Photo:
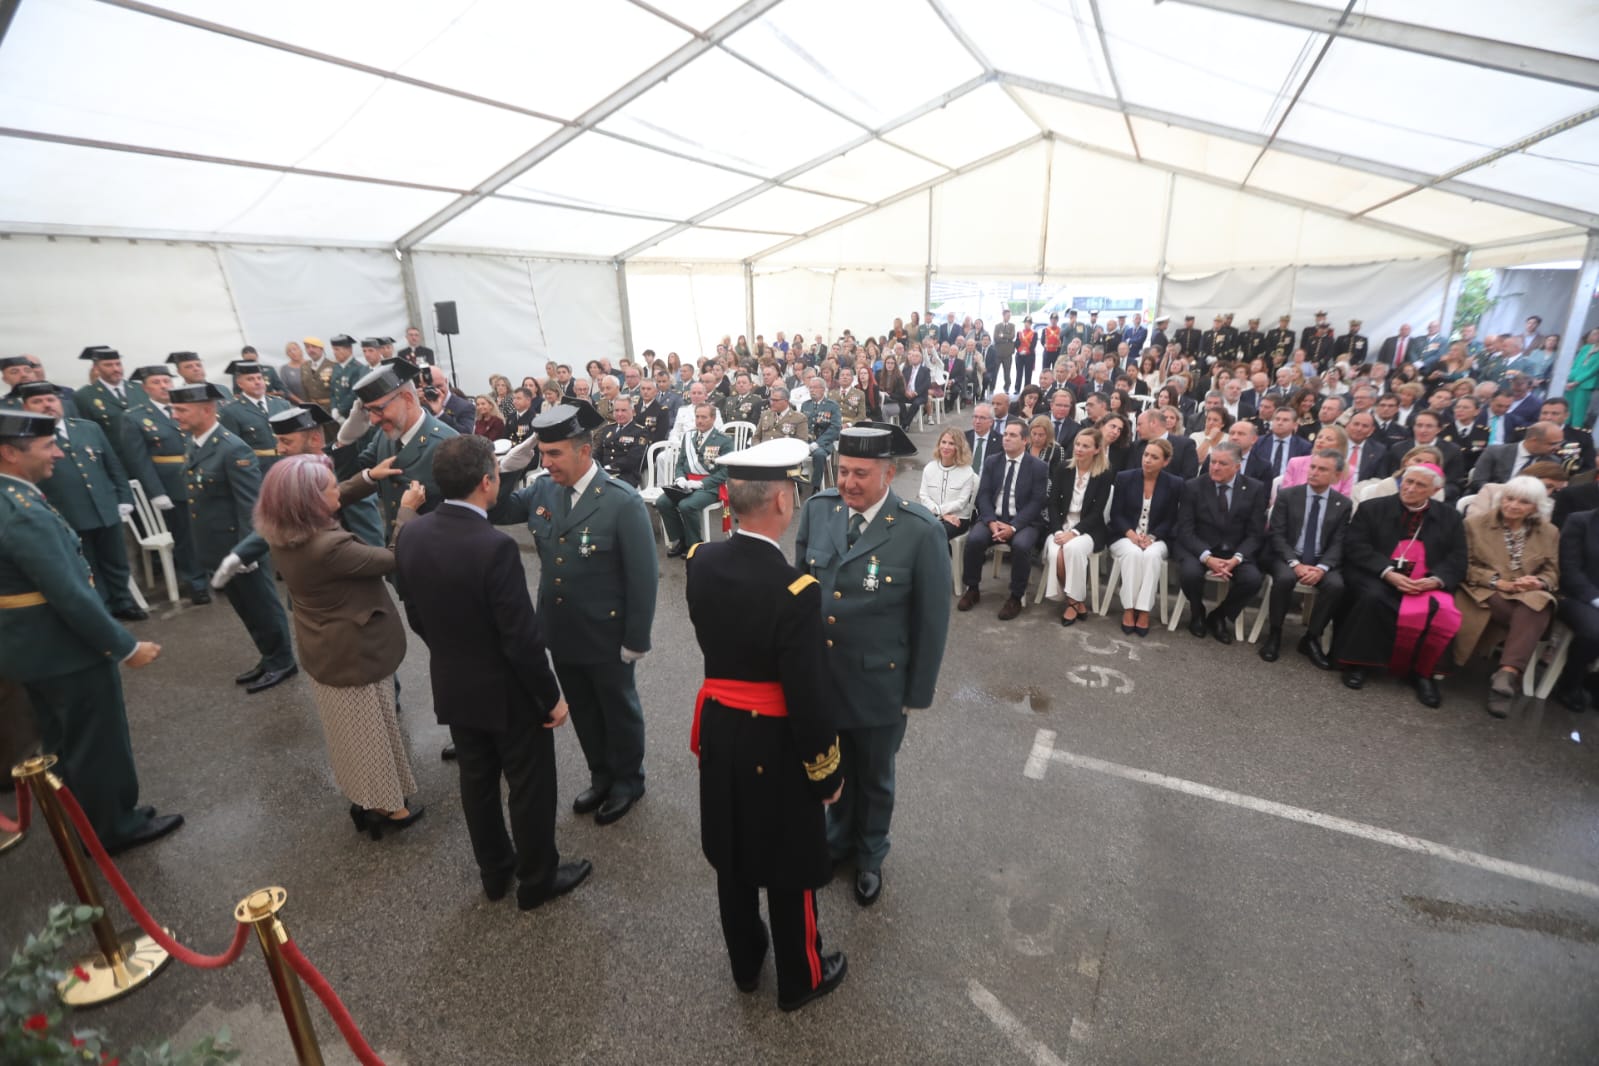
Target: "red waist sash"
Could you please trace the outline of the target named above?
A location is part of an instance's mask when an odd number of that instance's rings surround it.
[[[748,710],[753,714],[769,717],[787,717],[788,713],[781,683],[773,681],[758,682],[719,678],[706,678],[697,696],[690,741],[691,750],[697,757],[700,753],[700,731],[703,706],[708,698],[734,709]]]

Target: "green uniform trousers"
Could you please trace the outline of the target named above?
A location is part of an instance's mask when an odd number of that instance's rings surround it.
[[[112,613],[137,608],[130,590],[130,568],[122,525],[118,525],[78,531],[84,557],[94,573],[97,591]]]
[[[839,733],[842,771],[844,775],[842,794],[828,809],[827,828],[829,850],[835,861],[849,859],[853,854],[859,871],[879,871],[889,850],[888,835],[894,803],[895,783],[895,759],[906,731],[907,719],[903,714],[895,725],[869,728],[841,729]]]
[[[60,756],[56,771],[72,790],[101,841],[111,846],[133,835],[148,818],[136,811],[139,788],[120,681],[119,664],[108,662],[83,670],[29,682],[23,684],[34,709],[44,752]]]
[[[719,489],[696,489],[674,500],[674,492],[663,493],[656,501],[655,505],[661,517],[669,543],[680,543],[687,547],[703,541],[703,524],[702,513],[705,509],[719,504]]]
[[[274,575],[268,560],[263,560],[256,571],[238,574],[224,586],[223,590],[233,608],[243,623],[261,656],[260,665],[267,671],[283,670],[295,664],[286,611],[276,591]]]
[[[638,795],[644,792],[643,758],[645,737],[642,711],[636,688],[633,663],[574,664],[555,661],[555,668],[577,736],[590,770],[592,787],[615,799]]]

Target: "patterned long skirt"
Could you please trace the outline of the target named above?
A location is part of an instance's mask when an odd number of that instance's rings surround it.
[[[387,679],[367,685],[347,687],[329,686],[308,678],[323,727],[335,783],[351,802],[369,809],[395,811],[405,807],[405,797],[417,789],[397,717],[393,680]]]

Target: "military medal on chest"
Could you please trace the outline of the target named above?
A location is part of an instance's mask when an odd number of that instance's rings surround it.
[[[589,528],[585,527],[580,531],[579,548],[579,555],[584,558],[590,558],[594,553],[595,548],[592,542]]]
[[[863,583],[863,590],[870,592],[876,592],[879,588],[879,560],[874,554],[869,559]]]

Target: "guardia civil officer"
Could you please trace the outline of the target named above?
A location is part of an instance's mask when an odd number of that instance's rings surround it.
[[[900,499],[891,488],[897,456],[915,455],[916,448],[900,426],[866,421],[844,430],[839,439],[839,486],[818,492],[803,507],[796,537],[796,564],[819,580],[830,671],[830,695],[837,708],[845,782],[842,798],[829,810],[828,843],[835,863],[854,859],[857,871],[854,896],[863,907],[876,901],[882,888],[881,866],[889,848],[888,834],[894,802],[894,761],[906,729],[907,711],[932,704],[948,626],[951,575],[947,539],[934,516],[919,504]]]
[[[233,376],[235,385],[235,400],[218,410],[218,420],[253,451],[264,474],[276,460],[278,453],[269,419],[273,415],[291,408],[289,401],[270,394],[264,363],[240,360],[229,364],[225,371]]]
[[[820,584],[788,563],[779,543],[797,508],[789,480],[800,476],[810,452],[799,438],[779,438],[718,459],[727,472],[729,501],[740,526],[728,541],[695,545],[687,557],[687,602],[706,668],[691,732],[691,748],[699,757],[702,849],[717,873],[720,918],[735,983],[741,991],[755,992],[769,942],[773,950],[780,1008],[789,1012],[833,990],[846,975],[844,953],[823,954],[814,893],[831,879],[825,810],[842,792],[841,755],[828,683]],[[760,921],[759,889],[766,888],[771,932]]]
[[[578,814],[593,813],[602,826],[621,819],[645,791],[643,716],[635,684],[635,665],[650,649],[650,634],[656,602],[658,571],[652,525],[637,489],[609,476],[593,459],[593,433],[604,421],[588,403],[576,400],[546,408],[534,421],[535,437],[513,448],[501,459],[500,472],[514,475],[529,466],[536,446],[547,474],[516,490],[517,478],[502,478],[501,499],[489,516],[497,524],[528,524],[541,560],[538,606],[548,637],[548,645],[590,773],[590,785],[572,805]]]
[[[173,559],[177,580],[192,603],[200,605],[212,602],[206,574],[197,565],[189,521],[185,464],[186,437],[172,416],[169,393],[173,383],[170,367],[164,363],[138,368],[129,378],[140,383],[144,394],[130,404],[121,421],[120,451],[128,472],[142,484],[152,505],[160,511],[173,540]]]
[[[82,350],[79,359],[92,362],[98,376],[94,382],[77,390],[75,401],[81,416],[97,423],[109,440],[120,436],[116,422],[141,391],[139,386],[126,380],[120,354],[107,346],[92,346]]]
[[[198,564],[208,573],[217,571],[238,542],[253,530],[253,510],[261,488],[262,470],[252,449],[218,422],[217,405],[226,395],[213,383],[173,388],[169,393],[175,419],[189,437],[185,467],[191,526]],[[260,656],[257,664],[234,678],[250,695],[272,688],[299,672],[293,654],[286,613],[278,596],[269,560],[263,560],[250,572],[238,574],[225,584],[225,596],[246,628]]]
[[[63,454],[55,442],[56,420],[46,414],[0,410],[0,675],[23,685],[31,702],[45,751],[60,756],[57,771],[72,788],[100,839],[113,854],[160,838],[183,824],[182,814],[156,815],[154,808],[138,805],[138,784],[118,667],[141,668],[157,658],[160,645],[137,641],[111,617],[96,590],[76,532],[37,488]]]
[[[393,359],[359,379],[354,389],[358,403],[338,433],[339,446],[348,446],[368,436],[369,429],[374,429],[356,460],[361,485],[351,494],[341,483],[341,498],[353,498],[378,493],[387,535],[391,534],[401,499],[411,481],[422,482],[428,497],[418,513],[428,513],[443,500],[431,473],[432,458],[440,443],[459,435],[428,412],[423,405],[415,381],[419,369],[405,360]]]

